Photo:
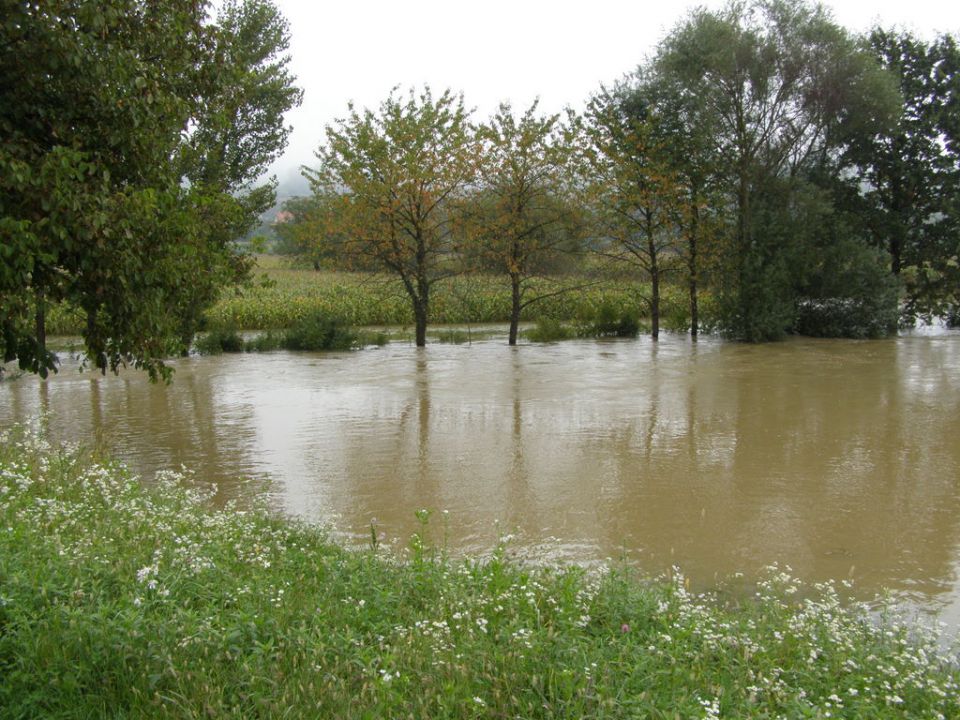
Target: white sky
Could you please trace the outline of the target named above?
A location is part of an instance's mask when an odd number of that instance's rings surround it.
[[[629,72],[652,53],[659,40],[695,6],[721,7],[724,0],[682,1],[560,0],[384,0],[274,0],[291,25],[291,67],[305,93],[303,105],[289,114],[288,121],[294,128],[285,156],[271,170],[283,181],[302,164],[313,165],[313,154],[323,139],[325,125],[346,114],[347,101],[375,109],[394,86],[408,87],[429,84],[436,94],[447,88],[463,93],[467,106],[476,109],[476,120],[487,118],[503,100],[510,100],[516,109],[524,109],[539,96],[542,110],[553,113],[568,105],[580,110],[591,93]],[[854,31],[865,31],[875,24],[905,28],[929,39],[942,32],[960,35],[960,2],[947,0],[830,0],[824,3],[842,26]]]

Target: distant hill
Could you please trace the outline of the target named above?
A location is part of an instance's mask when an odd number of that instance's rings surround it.
[[[282,172],[277,172],[278,182],[277,195],[278,203],[282,203],[286,199],[292,197],[305,196],[310,194],[310,186],[306,179],[301,175],[299,165]]]

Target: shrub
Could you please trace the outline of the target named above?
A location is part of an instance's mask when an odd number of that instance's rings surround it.
[[[245,344],[245,350],[248,352],[265,352],[279,349],[283,346],[284,336],[268,331],[248,340]]]
[[[950,308],[947,314],[946,319],[947,327],[956,328],[960,327],[960,305],[955,305]]]
[[[361,347],[371,346],[382,347],[388,343],[388,336],[386,332],[382,331],[362,331],[357,334],[357,339],[356,346]]]
[[[796,295],[788,265],[784,257],[774,254],[770,257],[756,249],[743,262],[743,268],[739,281],[722,288],[718,298],[716,320],[721,333],[727,338],[747,342],[767,342],[781,339],[792,329],[795,317],[795,301]]]
[[[340,320],[319,315],[313,315],[299,321],[285,332],[281,346],[288,350],[305,351],[316,351],[349,350],[358,346],[358,337],[347,325]]]
[[[686,332],[690,329],[690,316],[689,307],[682,303],[676,302],[672,301],[663,303],[661,309],[660,322],[661,328],[671,332],[681,333]]]
[[[582,337],[637,337],[640,328],[637,316],[628,311],[620,312],[614,304],[608,301],[603,301],[591,316],[578,322],[577,334]]]
[[[217,355],[225,352],[232,353],[244,352],[245,346],[244,340],[235,327],[229,325],[213,329],[198,337],[194,345],[196,351],[202,355]]]
[[[700,294],[698,300],[699,332],[704,333],[717,332],[720,327],[720,316],[721,310],[717,294],[705,292]]]
[[[544,343],[570,339],[576,335],[573,329],[557,320],[548,318],[541,318],[537,322],[535,327],[530,329],[525,332],[526,338],[532,342]]]
[[[885,337],[896,328],[897,320],[896,311],[892,315],[892,326],[889,314],[876,307],[876,303],[869,300],[848,298],[827,298],[825,299],[803,299],[798,303],[797,314],[796,331],[801,334],[814,337],[873,338]]]
[[[796,331],[805,335],[826,337],[873,338],[886,336],[896,331],[899,318],[899,280],[889,272],[885,258],[879,251],[853,238],[838,242],[823,252],[822,261],[806,291],[797,303]]]

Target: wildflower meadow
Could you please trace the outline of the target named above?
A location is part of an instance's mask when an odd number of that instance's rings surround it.
[[[42,432],[16,427],[0,437],[0,718],[19,718],[955,718],[960,717],[960,674],[956,655],[915,626],[846,602],[833,584],[806,587],[782,569],[772,568],[754,590],[735,602],[690,592],[680,571],[656,580],[639,579],[627,566],[588,571],[574,567],[530,567],[509,559],[503,543],[481,558],[450,558],[434,537],[435,523],[427,509],[418,514],[422,526],[403,553],[380,548],[374,529],[367,549],[346,549],[330,541],[324,530],[274,517],[267,511],[210,506],[214,490],[183,469],[143,481],[112,461],[80,448],[48,444]]]

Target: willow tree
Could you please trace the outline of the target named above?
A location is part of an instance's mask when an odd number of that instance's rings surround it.
[[[483,159],[479,166],[478,190],[467,204],[466,224],[474,245],[487,266],[508,276],[511,287],[511,303],[509,345],[516,345],[521,312],[527,307],[541,300],[568,291],[569,287],[542,288],[535,282],[557,265],[560,257],[575,249],[578,232],[578,217],[568,189],[572,148],[568,134],[561,128],[558,115],[538,115],[536,101],[518,118],[509,104],[502,104],[495,115],[477,131],[483,143]]]
[[[742,339],[761,340],[779,336],[791,323],[794,303],[789,276],[798,259],[782,241],[791,233],[768,233],[761,217],[776,217],[778,225],[790,219],[782,211],[785,192],[802,185],[805,172],[841,151],[856,133],[878,131],[888,123],[896,106],[896,90],[868,52],[832,20],[825,8],[799,0],[756,0],[749,2],[732,2],[719,11],[696,10],[661,43],[652,70],[679,95],[697,99],[690,121],[710,128],[717,151],[716,178],[727,191],[734,218],[734,242],[725,295],[728,299],[727,332]]]
[[[242,210],[241,225],[233,230],[234,237],[240,237],[253,227],[260,215],[276,204],[276,177],[263,181],[269,167],[284,152],[291,129],[284,121],[284,114],[301,103],[303,95],[289,69],[290,25],[271,0],[226,0],[219,4],[215,22],[209,30],[211,62],[203,69],[202,102],[191,122],[190,134],[181,153],[183,174],[190,183],[228,192],[238,199]]]
[[[276,177],[263,180],[270,165],[283,154],[292,128],[284,122],[284,114],[302,102],[302,93],[288,67],[290,36],[289,24],[271,0],[227,0],[219,5],[215,21],[208,29],[208,59],[200,74],[200,103],[190,122],[190,132],[179,153],[181,174],[192,188],[209,195],[227,195],[233,200],[233,212],[228,221],[218,223],[208,216],[204,221],[206,232],[224,247],[256,227],[261,215],[276,203]],[[217,282],[190,284],[184,291],[191,290],[178,309],[181,342],[184,350],[189,347],[206,308],[215,301],[222,288],[233,277],[228,274]],[[244,265],[234,257],[235,269]]]
[[[347,116],[326,127],[326,142],[316,154],[320,164],[316,170],[304,170],[315,194],[323,196],[339,195],[342,207],[331,215],[339,226],[328,230],[345,238],[343,249],[363,263],[398,277],[412,305],[417,346],[425,346],[431,287],[454,272],[455,229],[454,202],[474,181],[480,148],[470,125],[462,96],[448,90],[435,99],[428,87],[418,94],[412,88],[403,100],[394,89],[376,112],[368,109],[359,112],[351,102]]]

